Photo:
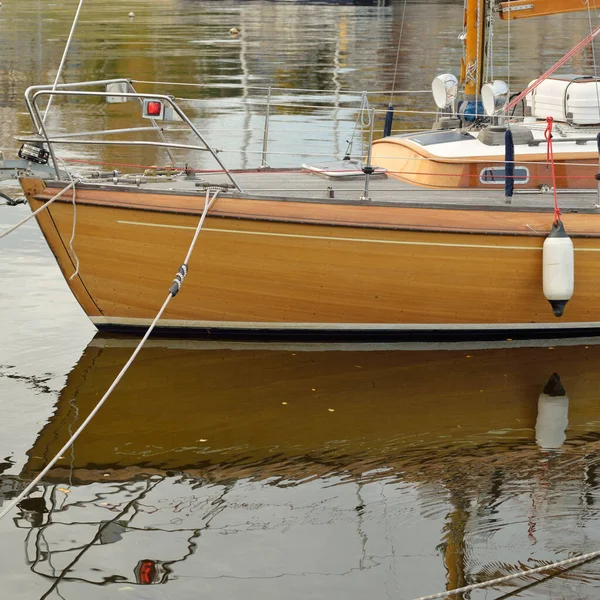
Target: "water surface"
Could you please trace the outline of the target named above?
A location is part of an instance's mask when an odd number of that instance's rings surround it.
[[[531,348],[452,346],[328,346],[217,344],[158,339],[148,345],[96,419],[24,506],[0,523],[0,572],[5,595],[11,598],[337,598],[412,598],[599,549],[600,529],[597,524],[600,348],[593,339],[574,346],[544,342]],[[381,92],[368,95],[371,105],[383,109],[390,99],[398,39],[402,38],[394,104],[412,110],[434,111],[429,95],[404,92],[427,90],[434,74],[457,70],[463,3],[408,3],[394,3],[383,7],[288,2],[110,1],[85,3],[62,80],[133,77],[141,90],[158,89],[145,81],[190,82],[209,87],[176,88],[175,94],[230,167],[260,165],[266,89],[271,85],[274,105],[268,160],[274,166],[298,165],[298,150],[306,161],[341,156],[351,138],[363,89]],[[133,340],[98,337],[70,294],[35,224],[31,223],[0,242],[0,403],[3,424],[0,437],[0,504],[11,498],[44,466],[107,389],[133,348]],[[13,137],[31,129],[21,96],[28,85],[53,82],[77,2],[4,2],[0,12],[1,50],[0,147],[9,158],[19,146]],[[519,90],[590,31],[585,13],[510,26],[511,64],[508,69],[508,28],[497,22],[494,32],[495,75],[507,78]],[[598,565],[591,562],[558,578],[529,580],[470,595],[474,598],[595,598],[598,594]],[[132,106],[58,102],[48,121],[54,131],[124,126],[134,115]],[[63,149],[63,158],[123,168],[121,164],[151,165],[165,158],[151,153]],[[396,116],[395,130],[428,126],[433,115]],[[23,217],[29,209],[0,206],[0,232]],[[593,53],[583,53],[564,68],[573,72],[593,72]]]

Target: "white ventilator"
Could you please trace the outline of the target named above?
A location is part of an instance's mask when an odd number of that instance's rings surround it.
[[[553,224],[551,232],[543,243],[543,289],[544,295],[551,305],[556,317],[562,317],[566,302],[573,296],[574,286],[574,250],[572,241],[567,235],[561,220]]]

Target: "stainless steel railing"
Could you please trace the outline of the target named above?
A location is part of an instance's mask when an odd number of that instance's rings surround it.
[[[60,178],[60,174],[54,146],[61,144],[144,146],[163,148],[168,152],[174,166],[175,162],[169,150],[174,149],[209,152],[237,190],[243,192],[233,175],[220,159],[201,133],[171,96],[151,93],[137,93],[128,79],[112,79],[78,83],[54,85],[32,86],[25,91],[25,101],[34,126],[38,132],[37,136],[22,138],[23,141],[41,141],[47,144],[57,177]],[[155,119],[151,119],[152,127],[136,127],[113,130],[105,130],[78,132],[56,136],[49,135],[48,130],[38,106],[39,99],[48,96],[118,98],[139,100],[140,104],[149,99],[161,101],[171,108],[178,117],[202,144],[200,145],[183,144],[170,142],[165,138],[163,130]],[[121,140],[93,140],[88,138],[95,135],[105,135],[109,133],[129,133],[155,130],[161,141]],[[82,90],[77,88],[113,84],[126,83],[132,92],[98,91]]]

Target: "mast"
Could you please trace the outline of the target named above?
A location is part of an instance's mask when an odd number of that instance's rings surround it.
[[[461,67],[461,83],[464,83],[465,99],[468,102],[476,100],[479,95],[482,83],[484,56],[484,36],[486,16],[485,13],[485,0],[467,0],[467,4],[465,12],[465,29],[466,35],[465,60]]]
[[[504,20],[510,20],[522,18],[528,18],[581,11],[591,9],[587,2],[582,2],[582,0],[513,0],[509,1],[500,2],[499,7],[500,18]]]

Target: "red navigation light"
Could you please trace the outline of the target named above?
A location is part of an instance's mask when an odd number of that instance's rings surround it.
[[[168,578],[169,568],[160,561],[158,560],[144,559],[139,561],[134,569],[134,573],[136,578],[136,583],[143,585],[160,584],[166,582]]]
[[[147,115],[153,117],[160,117],[162,113],[162,103],[159,101],[147,101]]]
[[[154,561],[150,560],[142,560],[139,565],[139,572],[138,579],[139,583],[143,585],[147,585],[152,584],[156,582],[156,578],[157,570]]]

